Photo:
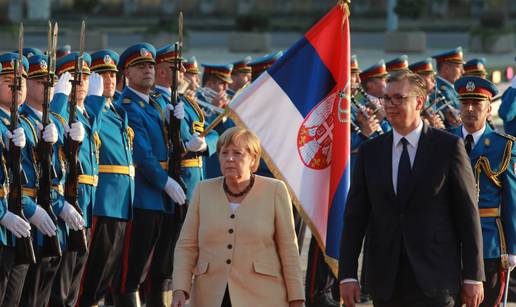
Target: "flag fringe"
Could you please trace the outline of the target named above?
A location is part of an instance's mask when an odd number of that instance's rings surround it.
[[[286,185],[292,200],[298,212],[301,216],[303,220],[307,225],[315,238],[324,256],[325,262],[327,263],[335,277],[339,276],[338,275],[338,259],[333,258],[327,255],[325,248],[326,244],[322,239],[320,234],[316,226],[314,225],[309,216],[305,211],[296,195],[293,191],[288,182],[279,169],[278,169],[268,153],[267,153],[262,146],[262,153],[261,157],[263,158],[270,170],[276,178],[282,180]],[[233,110],[230,109],[228,115],[239,127],[250,130]]]

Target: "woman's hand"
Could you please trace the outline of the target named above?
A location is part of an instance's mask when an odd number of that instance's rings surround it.
[[[295,301],[289,302],[289,307],[303,307],[305,306],[304,301],[300,300]]]
[[[172,306],[175,307],[185,307],[186,305],[186,299],[185,292],[181,290],[177,290],[173,292],[173,299]]]

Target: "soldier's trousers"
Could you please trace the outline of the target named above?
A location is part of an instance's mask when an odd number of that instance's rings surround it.
[[[312,236],[308,253],[306,277],[305,288],[306,304],[309,305],[317,303],[317,297],[324,295],[333,298],[338,297],[338,283],[327,263],[325,262],[323,253],[319,247],[314,237]]]
[[[21,299],[20,306],[29,307],[36,307],[47,306],[49,300],[53,282],[60,264],[61,257],[48,257],[42,258],[38,257],[36,264],[30,265],[26,276]]]
[[[89,255],[87,259],[80,284],[79,297],[79,306],[90,306],[97,305],[100,300],[107,294],[114,277],[120,269],[124,239],[125,234],[128,222],[120,219],[100,216],[95,216],[92,225],[90,233],[91,238],[89,246]]]
[[[12,247],[4,246],[0,245],[0,306],[4,307],[11,306],[13,307],[18,306],[26,273],[28,269],[28,265],[17,265],[15,262],[15,249]]]
[[[49,306],[56,307],[71,307],[76,305],[79,293],[81,279],[88,255],[88,251],[81,253],[74,251],[65,250],[62,255],[60,264],[52,288],[49,302]],[[86,235],[89,243],[90,239],[90,229],[86,229]]]
[[[484,299],[480,306],[483,307],[489,307],[498,306],[502,299],[506,278],[506,273],[501,268],[500,263],[500,259],[484,259],[484,267],[486,280],[484,283]]]
[[[164,244],[158,247],[158,243],[163,227],[164,221],[168,216],[160,211],[156,211],[137,209],[133,209],[133,220],[129,222],[124,242],[123,261],[122,271],[116,283],[119,295],[131,294],[139,291],[140,285],[144,282],[151,267],[152,260],[157,253],[164,253],[170,247]],[[156,258],[159,262],[168,260],[161,258]],[[170,236],[168,232],[165,236]]]

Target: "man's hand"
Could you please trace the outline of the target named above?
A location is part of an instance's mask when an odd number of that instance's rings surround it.
[[[477,307],[481,304],[484,299],[484,293],[483,284],[479,283],[480,284],[464,284],[462,287],[461,293],[461,297],[462,303],[466,305],[466,307]]]
[[[220,108],[224,108],[229,104],[229,100],[225,91],[222,91],[213,97],[211,104],[215,106]]]
[[[342,299],[345,306],[348,307],[355,307],[356,303],[360,302],[360,287],[358,282],[356,281],[348,281],[350,282],[345,282],[340,284],[340,295]]]

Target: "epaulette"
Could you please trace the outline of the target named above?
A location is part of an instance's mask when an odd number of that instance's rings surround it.
[[[154,92],[149,95],[154,98],[159,98],[161,95],[161,93]]]
[[[124,99],[123,97],[122,103],[124,104],[128,104],[132,103],[132,100],[129,98],[125,97]]]
[[[513,136],[502,132],[495,131],[495,133],[496,133],[502,137],[510,140],[514,142],[516,142],[516,137]]]

